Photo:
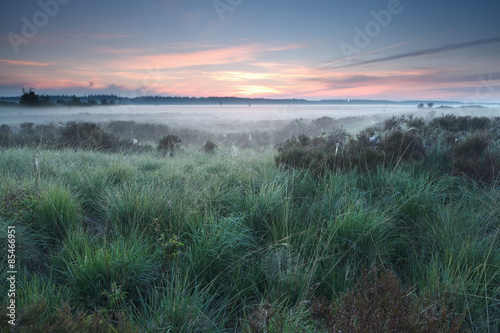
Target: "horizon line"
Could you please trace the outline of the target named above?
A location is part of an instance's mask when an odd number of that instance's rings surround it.
[[[78,95],[74,94],[43,94],[37,96],[60,97],[68,97],[87,98],[108,96],[123,99],[133,100],[143,98],[158,98],[193,99],[228,99],[251,100],[286,101],[301,101],[317,103],[324,101],[345,101],[349,103],[352,101],[367,101],[380,102],[403,103],[415,102],[428,103],[436,102],[440,103],[459,104],[469,104],[464,102],[449,100],[427,100],[415,99],[401,100],[381,99],[359,98],[337,98],[309,99],[297,97],[281,98],[253,97],[221,96],[187,96],[165,95],[145,95],[132,97],[114,94],[107,94],[103,93],[101,94]],[[19,98],[23,95],[13,95],[9,96],[0,96],[0,99],[6,99]],[[481,104],[499,104],[500,101],[496,102],[490,102],[478,103]]]

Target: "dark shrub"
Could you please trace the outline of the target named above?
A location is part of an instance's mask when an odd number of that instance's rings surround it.
[[[39,143],[47,147],[54,147],[58,139],[60,134],[59,131],[55,125],[51,123],[52,124],[44,125],[36,125],[34,129],[34,133],[36,141]]]
[[[321,328],[329,332],[459,332],[461,324],[461,319],[453,315],[444,308],[439,309],[436,305],[420,305],[411,299],[412,290],[403,288],[394,272],[378,268],[373,268],[369,271],[364,271],[361,279],[357,286],[336,303],[330,303],[326,301],[316,301],[312,304],[311,311],[312,319],[316,320]]]
[[[20,134],[23,135],[31,135],[33,134],[34,124],[35,123],[25,122],[20,125]]]
[[[304,135],[300,135],[298,138],[294,137],[276,146],[279,152],[279,155],[275,157],[275,161],[278,166],[289,168],[308,169],[314,173],[321,173],[327,170],[334,170],[336,163],[336,155],[337,153],[340,157],[334,137],[329,140],[322,137],[318,137],[312,139]]]
[[[474,117],[470,119],[469,126],[469,130],[472,131],[477,131],[484,130],[490,128],[492,122],[489,118],[485,117]]]
[[[491,140],[487,133],[479,132],[478,133],[470,135],[463,141],[457,142],[454,148],[453,160],[454,162],[453,174],[458,175],[465,175],[474,180],[486,182],[490,182],[496,179],[500,172],[500,156],[489,151],[488,148]]]
[[[63,147],[78,148],[94,150],[111,150],[118,147],[118,139],[103,131],[98,124],[88,122],[80,123],[72,122],[68,122],[61,131],[61,143]]]
[[[384,151],[390,161],[395,158],[399,160],[399,159],[408,160],[414,151],[419,151],[424,154],[424,148],[423,143],[421,139],[418,134],[413,133],[413,131],[406,132],[398,131],[392,131],[387,133],[381,142],[380,148]]]
[[[214,142],[210,141],[206,141],[203,147],[204,152],[208,154],[214,154],[217,147],[217,146]]]
[[[277,166],[308,169],[314,173],[322,173],[327,170],[339,170],[357,168],[365,170],[372,169],[379,165],[386,165],[414,160],[420,163],[426,158],[425,149],[422,141],[415,129],[405,132],[401,130],[381,132],[374,128],[369,128],[353,138],[342,130],[324,137],[310,138],[304,135],[294,137],[277,146],[279,154],[275,159]]]
[[[481,155],[487,148],[489,144],[490,140],[486,134],[478,134],[474,135],[471,135],[467,137],[465,141],[457,143],[455,147],[455,156],[458,158],[477,156]]]
[[[9,125],[5,124],[2,124],[0,127],[0,147],[10,147],[12,144],[12,131]]]
[[[428,124],[432,127],[437,127],[447,131],[456,132],[476,131],[488,129],[492,124],[491,118],[483,117],[472,117],[468,116],[462,117],[458,117],[454,115],[445,115],[434,119]]]
[[[158,150],[163,152],[164,155],[168,154],[167,153],[171,156],[175,155],[174,154],[180,147],[181,140],[175,135],[169,134],[160,139],[159,144],[157,148]]]
[[[423,118],[419,117],[415,117],[412,115],[404,115],[398,117],[394,116],[384,121],[383,130],[394,130],[402,126],[406,128],[422,129],[426,124]]]

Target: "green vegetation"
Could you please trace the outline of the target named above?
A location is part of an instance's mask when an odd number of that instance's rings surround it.
[[[464,175],[471,179],[482,182],[494,182],[500,173],[500,152],[498,148],[500,141],[500,118],[458,117],[450,115],[434,119],[428,125],[421,118],[405,117],[387,119],[382,126],[368,128],[353,136],[341,130],[314,138],[302,135],[290,139],[278,145],[279,153],[275,160],[278,167],[305,169],[315,174],[322,174],[326,172],[357,169],[361,171],[374,170],[378,167],[395,168],[403,164],[411,164],[414,170],[426,171],[432,175],[447,173],[458,176]]]
[[[100,128],[87,124],[65,126],[74,145],[51,149],[22,145],[0,149],[0,243],[7,248],[7,226],[15,225],[18,280],[16,332],[365,332],[369,331],[428,332],[495,332],[500,330],[500,258],[499,123],[497,119],[446,116],[427,122],[417,118],[394,118],[354,135],[338,130],[320,137],[301,135],[268,149],[241,148],[237,157],[231,155],[231,147],[223,144],[180,146],[178,140],[160,142],[157,150],[112,152],[100,149],[104,135]],[[6,318],[0,322],[0,331],[10,330]],[[6,296],[7,282],[3,278],[0,292]],[[26,142],[34,126],[25,126]],[[2,267],[6,267],[6,256],[2,256]]]

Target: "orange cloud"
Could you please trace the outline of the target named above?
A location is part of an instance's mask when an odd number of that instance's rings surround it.
[[[161,54],[134,56],[122,59],[116,62],[116,68],[123,70],[142,70],[153,67],[168,69],[198,66],[209,65],[221,65],[255,60],[260,55],[267,52],[288,50],[292,50],[304,46],[296,44],[277,46],[271,46],[263,44],[253,44],[251,45],[235,46],[211,49],[207,50],[199,50],[188,52],[181,52]],[[192,46],[190,43],[178,46],[187,48]],[[202,47],[208,47],[208,45],[201,44]]]
[[[116,68],[124,70],[136,70],[147,69],[153,67],[168,69],[208,65],[217,65],[242,62],[248,60],[253,60],[262,50],[259,46],[253,45],[251,46],[240,46],[209,50],[195,51],[191,52],[138,56],[131,57],[117,63]]]
[[[0,59],[0,63],[5,63],[10,65],[19,66],[49,66],[50,64],[51,63],[46,63],[30,61],[11,60],[7,59]]]
[[[272,87],[264,86],[249,85],[247,86],[238,86],[237,85],[235,94],[237,95],[250,96],[254,96],[267,95],[271,94],[274,95],[278,94],[282,94],[283,92]]]

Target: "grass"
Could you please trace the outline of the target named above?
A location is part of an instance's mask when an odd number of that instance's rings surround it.
[[[77,332],[76,325],[83,325],[82,331],[165,332],[207,331],[212,332],[333,332],[336,326],[324,323],[349,309],[348,299],[362,299],[370,286],[380,291],[378,302],[392,302],[400,307],[410,306],[412,320],[424,320],[418,314],[426,314],[439,329],[460,326],[459,331],[494,332],[500,330],[500,212],[498,182],[481,183],[450,173],[438,172],[439,167],[422,169],[419,165],[381,166],[368,170],[350,169],[318,174],[303,170],[280,168],[274,161],[275,150],[242,149],[236,158],[222,145],[212,155],[188,146],[166,158],[156,151],[137,153],[131,155],[67,150],[4,149],[0,151],[1,244],[7,244],[7,225],[16,225],[19,273],[19,314],[31,314],[20,318],[16,330],[57,332],[56,326]],[[374,265],[383,269],[377,278],[367,278],[366,272]],[[36,153],[40,168],[35,173],[32,160]],[[394,308],[387,308],[386,320],[393,320]],[[392,290],[398,298],[391,299],[383,290]],[[7,287],[4,280],[1,285],[3,294]]]
[[[77,304],[88,307],[102,307],[113,306],[110,294],[114,284],[122,289],[125,304],[138,302],[140,295],[145,293],[160,279],[160,272],[159,261],[154,259],[158,254],[144,240],[140,235],[127,237],[117,236],[113,239],[94,239],[80,228],[68,236],[61,251],[51,258],[51,266],[61,281],[68,285]]]

